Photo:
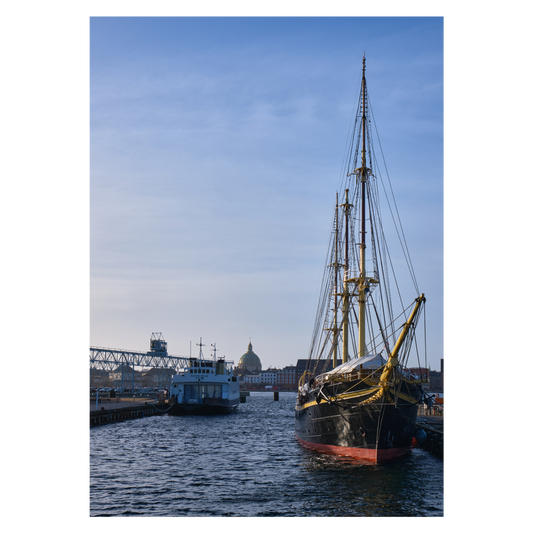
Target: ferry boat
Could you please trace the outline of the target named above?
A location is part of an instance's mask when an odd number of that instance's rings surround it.
[[[373,149],[369,119],[370,106],[365,74],[365,60],[364,56],[361,89],[345,175],[342,179],[343,203],[339,204],[338,192],[333,219],[330,243],[307,367],[300,380],[295,411],[295,435],[300,444],[315,451],[353,457],[379,463],[393,459],[409,452],[415,435],[418,406],[426,400],[419,377],[409,373],[407,362],[411,351],[425,350],[425,338],[417,338],[416,325],[424,314],[425,295],[419,291],[403,232],[398,232],[404,257],[392,267],[390,244],[386,243],[382,222],[385,218],[380,211],[380,198],[386,197],[388,207],[396,207],[390,181],[380,178],[376,154]],[[396,227],[402,228],[397,210],[392,209],[390,216]],[[407,289],[409,278],[413,281],[408,299],[398,291]],[[399,276],[402,266],[406,267],[407,275]],[[388,279],[388,272],[393,273],[392,284]],[[389,189],[383,190],[388,181]]]
[[[204,359],[202,352],[202,338],[199,345],[199,357],[189,357],[189,367],[179,369],[177,374],[172,376],[170,388],[170,396],[172,405],[169,411],[169,415],[212,415],[228,413],[236,409],[240,403],[239,380],[238,376],[233,375],[233,361],[227,361],[222,357],[216,358],[216,344],[212,345],[214,349],[213,359]]]

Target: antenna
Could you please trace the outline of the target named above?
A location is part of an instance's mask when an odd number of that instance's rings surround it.
[[[202,346],[206,346],[203,344],[202,343],[202,339],[200,336],[200,343],[196,343],[198,344],[196,345],[200,347],[199,354],[199,359],[202,360],[203,358],[202,350]]]

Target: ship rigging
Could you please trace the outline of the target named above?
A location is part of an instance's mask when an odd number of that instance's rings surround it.
[[[407,361],[414,345],[420,363],[419,348],[425,348],[425,337],[418,347],[416,327],[424,309],[425,296],[419,292],[390,181],[384,164],[387,182],[382,179],[372,138],[371,108],[366,81],[366,61],[363,56],[361,88],[356,117],[349,144],[349,153],[341,182],[341,204],[337,193],[330,241],[307,367],[300,382],[296,410],[296,436],[301,443],[313,449],[379,461],[407,453],[413,435],[418,403],[424,398],[419,381],[407,371]],[[394,266],[400,251],[416,296],[410,305],[405,305],[399,290],[407,281]],[[390,209],[390,224],[395,227],[400,245],[392,249],[385,239],[384,218],[381,209],[381,190]]]

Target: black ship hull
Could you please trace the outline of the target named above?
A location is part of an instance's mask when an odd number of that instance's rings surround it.
[[[230,400],[220,399],[204,399],[204,403],[175,403],[168,412],[169,415],[177,416],[190,415],[215,415],[231,413],[237,408],[240,402],[240,398]]]
[[[408,392],[412,388],[411,394],[402,393],[402,397],[391,398],[393,391],[372,403],[363,403],[365,399],[364,391],[359,390],[359,396],[352,397],[348,394],[342,394],[326,400],[320,391],[312,391],[301,405],[297,405],[295,416],[295,428],[297,440],[304,446],[320,452],[353,457],[379,463],[394,459],[411,451],[416,428],[416,419],[418,411],[418,402],[423,392],[413,387],[401,387]]]

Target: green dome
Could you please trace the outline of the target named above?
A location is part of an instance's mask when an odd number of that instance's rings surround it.
[[[251,341],[248,346],[248,351],[244,354],[241,357],[238,364],[238,367],[245,368],[252,370],[256,370],[261,371],[262,365],[260,359],[253,351]]]

